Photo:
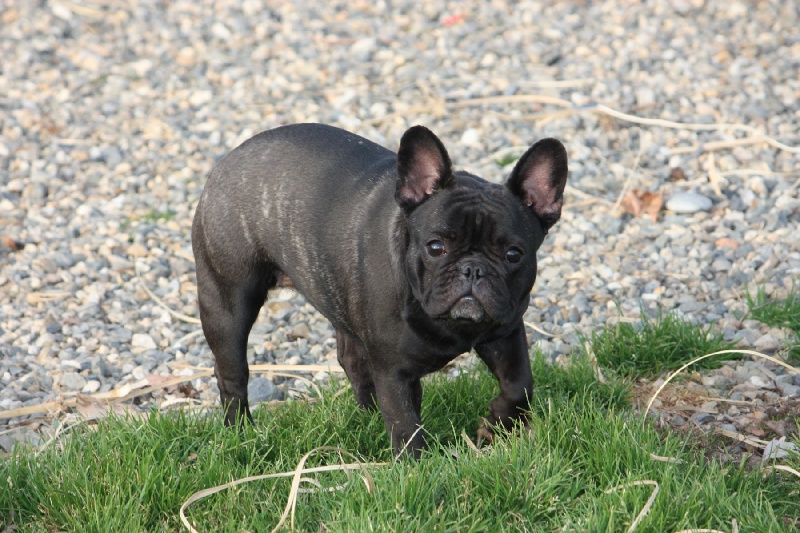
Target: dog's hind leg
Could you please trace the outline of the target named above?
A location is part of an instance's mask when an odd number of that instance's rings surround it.
[[[202,242],[196,240],[194,244],[198,285],[198,296],[201,322],[205,336],[215,358],[215,373],[222,403],[225,410],[225,421],[227,425],[233,425],[246,419],[252,421],[247,398],[247,388],[249,376],[246,351],[249,333],[265,301],[268,290],[276,285],[279,274],[275,267],[266,264],[226,262],[223,269],[219,264],[212,265]]]

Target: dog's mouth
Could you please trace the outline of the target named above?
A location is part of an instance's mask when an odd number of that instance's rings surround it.
[[[450,309],[449,314],[449,318],[459,320],[467,320],[475,322],[481,322],[484,318],[486,313],[483,307],[475,297],[474,295],[468,294],[459,299]]]

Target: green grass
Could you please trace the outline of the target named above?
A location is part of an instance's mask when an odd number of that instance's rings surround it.
[[[749,314],[752,318],[772,327],[778,327],[792,330],[795,335],[795,345],[791,346],[789,352],[792,358],[800,359],[800,344],[797,340],[800,336],[800,292],[794,286],[785,299],[781,300],[767,296],[763,287],[759,287],[754,295],[747,293],[746,300],[750,309]]]
[[[654,318],[644,317],[641,325],[619,322],[591,335],[591,345],[598,362],[602,366],[612,370],[620,376],[635,378],[643,376],[654,377],[666,371],[676,370],[686,363],[697,357],[718,351],[735,348],[735,343],[724,341],[721,334],[713,332],[712,326],[703,327],[684,320],[672,313],[667,313]],[[723,360],[723,356],[706,359],[695,364],[692,369],[715,368]],[[728,354],[724,358],[729,360],[737,356]]]
[[[626,404],[627,384],[617,381],[598,383],[586,358],[579,358],[567,368],[550,365],[537,355],[532,362],[537,387],[529,427],[497,438],[493,447],[476,458],[459,435],[465,430],[473,438],[480,419],[497,390],[493,377],[483,370],[451,380],[436,377],[426,380],[423,419],[431,443],[419,462],[407,460],[372,470],[377,491],[371,497],[359,480],[340,491],[300,495],[297,508],[298,531],[626,531],[650,495],[652,487],[632,487],[605,495],[604,490],[632,481],[655,480],[661,491],[637,531],[674,531],[686,528],[715,528],[729,531],[734,518],[742,532],[794,531],[790,521],[800,519],[800,497],[797,480],[736,467],[705,462],[699,449],[679,436],[662,434],[633,415]],[[220,416],[204,417],[154,413],[141,420],[110,417],[93,426],[80,426],[35,457],[32,451],[19,451],[0,462],[0,531],[9,526],[13,510],[15,531],[184,531],[177,514],[181,505],[193,492],[246,476],[292,470],[304,453],[318,446],[338,446],[358,454],[365,461],[391,461],[390,443],[378,414],[359,411],[350,392],[334,396],[342,384],[334,383],[319,403],[291,402],[276,408],[256,410],[256,424],[239,432],[222,428]],[[188,507],[187,514],[199,531],[271,531],[285,506],[289,480],[260,480],[218,493]],[[315,476],[327,487],[344,481],[340,472]],[[680,464],[653,461],[650,454],[682,459]],[[337,462],[330,456],[308,463]],[[784,461],[800,469],[799,458]]]

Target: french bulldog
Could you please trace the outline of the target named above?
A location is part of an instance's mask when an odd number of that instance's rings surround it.
[[[511,427],[516,419],[524,418],[534,389],[523,318],[537,273],[537,250],[560,215],[568,170],[566,150],[560,141],[548,137],[535,143],[522,155],[504,185],[455,169],[441,140],[424,126],[413,126],[403,134],[397,154],[355,134],[323,124],[294,124],[262,132],[231,151],[211,171],[195,212],[192,231],[202,329],[215,358],[215,373],[229,426],[251,419],[247,398],[248,368],[246,353],[248,335],[271,288],[293,286],[335,327],[338,359],[362,408],[380,408],[394,453],[418,457],[425,443],[420,416],[422,397],[421,377],[440,369],[459,355],[473,349],[499,381],[500,394],[491,402],[482,435],[491,438],[493,426]]]

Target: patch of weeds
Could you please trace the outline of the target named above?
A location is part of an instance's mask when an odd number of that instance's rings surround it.
[[[598,332],[592,333],[590,341],[591,347],[600,365],[614,371],[622,376],[634,378],[647,376],[654,377],[665,371],[675,370],[693,359],[713,352],[735,348],[735,342],[725,342],[721,334],[712,332],[712,326],[703,327],[685,320],[672,313],[660,315],[653,319],[643,316],[642,326],[622,322],[609,326]],[[719,368],[721,361],[739,358],[734,353],[723,356],[705,359],[695,364],[693,369]]]
[[[120,221],[119,226],[120,232],[127,233],[128,235],[128,242],[133,244],[135,233],[133,228],[137,224],[142,223],[153,224],[159,222],[168,222],[174,220],[177,213],[171,207],[164,210],[151,209],[151,211],[143,215],[130,218]]]
[[[167,210],[158,211],[160,210],[153,209],[147,214],[137,219],[146,222],[151,222],[163,221],[167,222],[173,220],[176,214],[174,210],[170,208],[165,209]]]
[[[767,295],[763,287],[759,287],[754,297],[749,290],[745,298],[750,309],[749,313],[752,318],[770,326],[790,329],[800,337],[800,294],[794,286],[784,300],[775,299]]]
[[[500,168],[504,168],[515,163],[519,158],[520,156],[516,154],[507,154],[503,156],[495,159],[494,160],[495,164]]]
[[[750,309],[749,314],[752,318],[772,327],[778,327],[792,330],[798,339],[800,336],[800,293],[795,285],[785,299],[781,300],[773,298],[767,295],[764,287],[759,287],[754,297],[748,290],[745,298]],[[800,359],[800,343],[796,340],[795,344],[789,348],[789,355],[792,360]]]

